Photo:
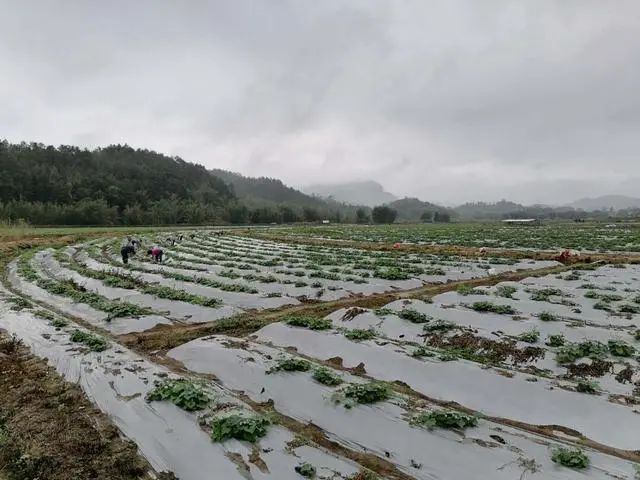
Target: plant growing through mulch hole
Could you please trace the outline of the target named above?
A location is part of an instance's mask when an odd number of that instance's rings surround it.
[[[607,345],[597,341],[586,341],[578,343],[570,343],[561,347],[556,354],[556,362],[560,365],[565,365],[570,364],[582,358],[589,358],[593,360],[603,360],[607,355],[609,351]]]
[[[202,410],[209,405],[210,399],[203,388],[185,379],[165,379],[164,381],[155,381],[155,388],[146,394],[146,400],[147,402],[168,400],[184,410],[188,412]]]
[[[374,314],[377,316],[381,316],[396,315],[397,313],[396,311],[388,308],[379,308],[374,310]]]
[[[324,319],[318,317],[304,316],[287,316],[282,318],[287,324],[291,326],[307,328],[311,330],[324,330],[331,329],[333,325],[330,320]]]
[[[375,330],[371,329],[357,329],[347,330],[344,332],[344,336],[349,339],[354,341],[361,340],[368,340],[374,338],[376,335]]]
[[[608,347],[611,354],[615,356],[624,357],[632,357],[635,353],[635,348],[627,343],[621,340],[612,340],[614,339],[608,341]]]
[[[344,404],[345,408],[352,408],[356,404],[371,404],[387,400],[392,397],[392,390],[386,384],[379,382],[372,382],[364,384],[351,384],[332,396],[335,403],[340,403]]]
[[[411,419],[409,424],[432,430],[436,428],[464,430],[478,425],[478,418],[474,416],[452,411],[442,409],[428,412],[423,412]]]
[[[599,301],[595,303],[592,308],[596,310],[611,311],[611,308],[609,304],[603,301]]]
[[[408,308],[404,308],[396,314],[402,319],[407,320],[413,323],[419,324],[428,322],[432,318],[425,314],[417,311],[418,310]]]
[[[309,463],[304,463],[300,465],[299,465],[294,468],[295,472],[302,476],[303,477],[310,478],[314,478],[316,475],[316,467]]]
[[[624,313],[639,314],[640,312],[640,306],[635,305],[631,304],[622,304],[618,309],[619,313]]]
[[[582,380],[577,383],[576,390],[581,393],[596,394],[600,392],[600,386],[597,381],[589,380]]]
[[[559,347],[564,345],[565,343],[565,338],[562,334],[559,334],[555,335],[550,335],[547,337],[547,341],[545,342],[547,346],[555,347]]]
[[[412,275],[403,270],[396,267],[392,267],[385,269],[376,269],[373,274],[374,277],[387,280],[407,280],[412,278]]]
[[[529,331],[521,333],[518,338],[521,341],[528,343],[533,343],[531,344],[538,342],[540,335],[539,331],[534,329]]]
[[[423,326],[423,331],[427,333],[433,333],[438,332],[442,333],[450,331],[457,328],[457,324],[453,322],[441,319],[436,320],[428,323]]]
[[[326,367],[319,367],[313,370],[312,378],[316,381],[322,384],[329,386],[335,386],[339,385],[343,383],[343,379],[333,371]]]
[[[280,361],[264,373],[271,374],[277,372],[283,371],[288,372],[305,372],[310,370],[311,366],[310,362],[303,359],[292,358],[288,358]]]
[[[489,312],[498,314],[509,315],[514,315],[518,312],[512,307],[508,305],[501,305],[495,304],[491,302],[485,301],[478,301],[480,302],[475,302],[469,307],[473,310],[478,312],[485,313]]]
[[[511,285],[501,285],[496,288],[496,290],[495,294],[498,296],[506,298],[513,299],[512,295],[517,292],[518,288]]]
[[[267,428],[272,423],[269,417],[261,415],[253,415],[244,412],[240,413],[220,415],[212,420],[211,439],[215,442],[223,442],[229,439],[235,439],[252,443],[256,442],[267,434]]]
[[[21,297],[11,297],[6,300],[13,305],[9,308],[14,311],[20,311],[24,309],[28,309],[33,307],[33,305],[27,300]]]
[[[554,463],[558,463],[566,467],[577,469],[585,469],[589,467],[590,461],[587,455],[581,449],[572,449],[560,447],[553,450],[551,459]]]
[[[456,289],[456,293],[463,296],[472,295],[487,295],[487,292],[485,290],[474,288],[470,285],[462,284],[463,285],[459,285]]]
[[[529,293],[531,293],[530,299],[536,301],[549,301],[551,296],[569,296],[560,289],[556,288],[543,288],[545,289],[535,290]]]
[[[71,341],[77,343],[81,343],[87,346],[90,350],[98,352],[102,352],[108,348],[108,343],[102,338],[94,334],[88,332],[84,332],[77,329],[72,332],[70,337]]]
[[[558,317],[552,313],[547,311],[545,311],[538,313],[537,316],[541,321],[549,322],[550,321],[557,321]]]

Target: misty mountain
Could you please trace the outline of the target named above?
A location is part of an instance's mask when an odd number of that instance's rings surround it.
[[[640,208],[640,198],[636,198],[620,195],[608,195],[594,198],[584,198],[576,201],[570,204],[571,207],[587,211],[600,210],[610,210],[608,209],[618,210],[634,208]]]
[[[277,204],[284,203],[306,206],[326,207],[328,203],[320,198],[308,195],[286,185],[281,180],[265,177],[247,177],[237,173],[219,169],[209,170],[215,177],[219,178],[231,186],[233,191],[237,197],[264,203],[265,202]]]
[[[305,193],[326,198],[331,198],[336,201],[354,205],[363,205],[371,207],[397,201],[398,197],[384,190],[382,185],[374,181],[363,181],[338,184],[320,184],[307,186],[302,189]]]

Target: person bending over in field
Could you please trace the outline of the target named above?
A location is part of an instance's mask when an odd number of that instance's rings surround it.
[[[160,248],[156,246],[152,247],[154,248],[148,250],[146,254],[151,255],[153,261],[161,263],[162,261],[163,254],[163,250]]]
[[[124,264],[128,264],[128,259],[130,255],[134,255],[135,253],[135,248],[130,243],[121,247],[121,252],[122,260]]]

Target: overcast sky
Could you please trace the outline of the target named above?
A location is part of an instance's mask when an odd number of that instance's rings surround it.
[[[446,203],[506,198],[523,202],[565,202],[579,197],[615,193],[640,195],[640,0],[537,0],[108,0],[0,0],[0,138],[94,147],[116,142],[152,149],[211,167],[230,169],[247,175],[276,177],[295,186],[323,182],[375,179],[396,195]]]

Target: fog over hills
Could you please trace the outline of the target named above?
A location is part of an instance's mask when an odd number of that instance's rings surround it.
[[[362,181],[337,184],[320,184],[307,186],[302,188],[304,192],[310,195],[315,195],[323,197],[332,198],[337,201],[355,205],[363,205],[371,207],[383,204],[393,202],[399,198],[386,191],[380,183],[373,181]]]

